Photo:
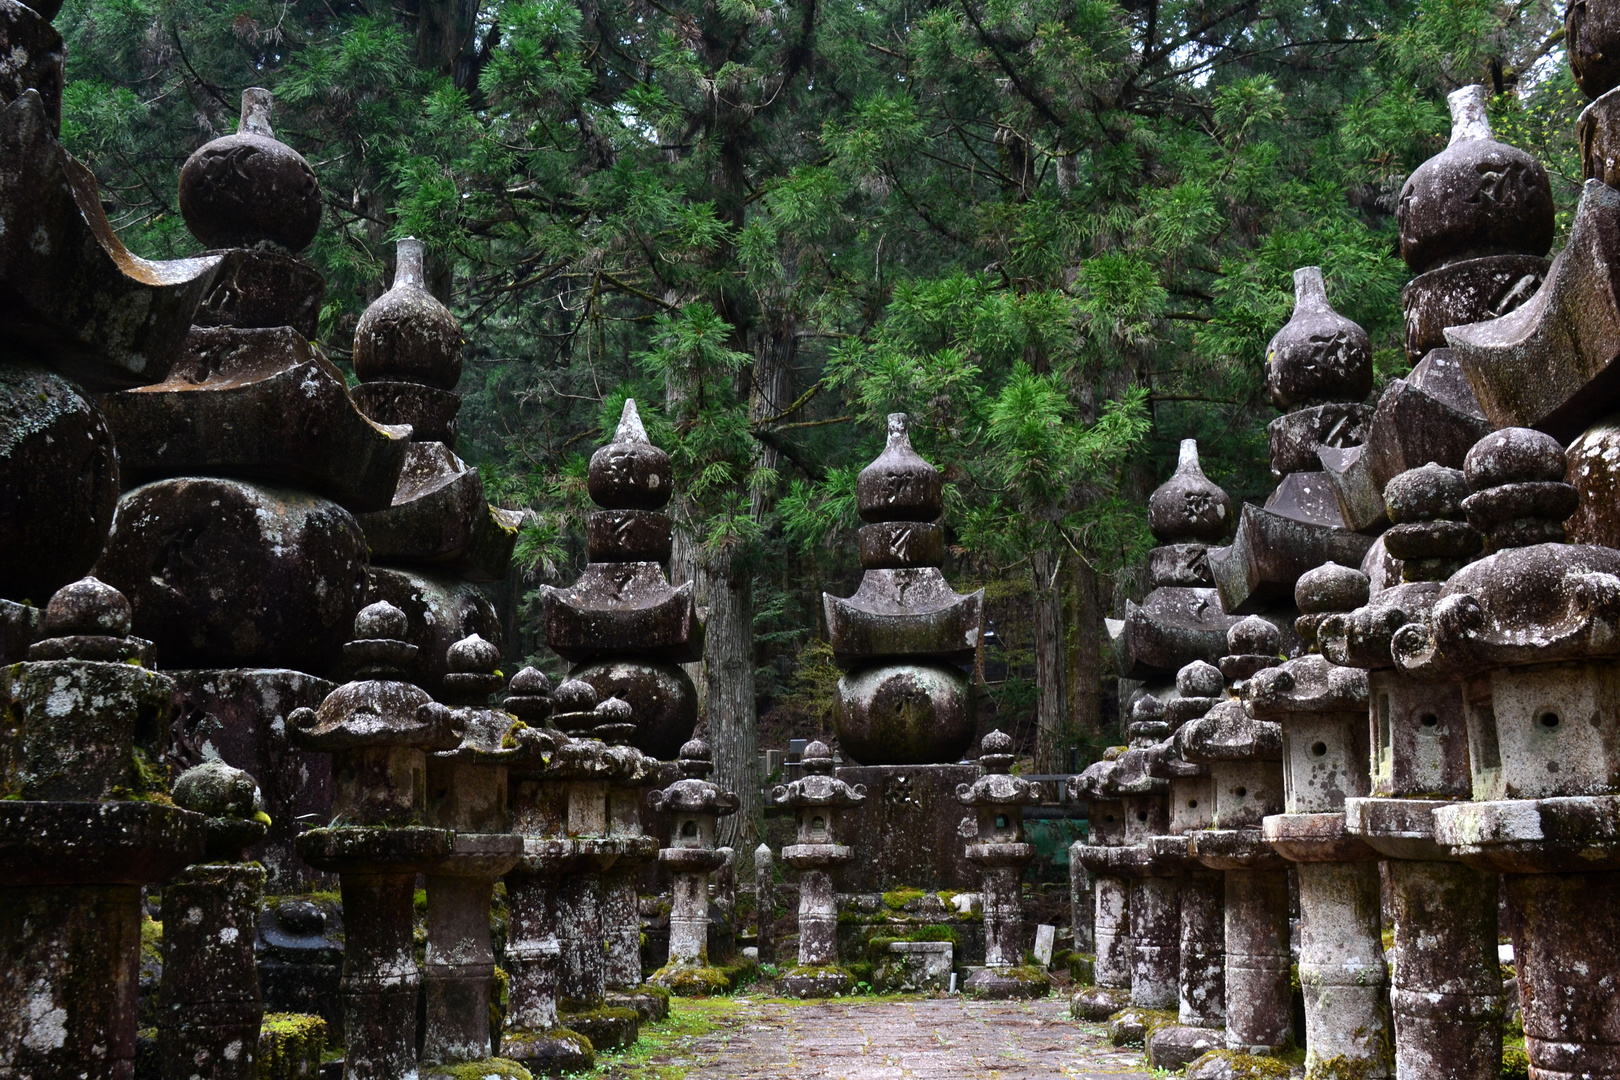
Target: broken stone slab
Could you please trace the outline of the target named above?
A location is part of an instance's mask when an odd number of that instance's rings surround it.
[[[1211,551],[1210,561],[1225,612],[1239,616],[1291,604],[1294,585],[1301,575],[1328,561],[1359,566],[1373,538],[1344,528],[1299,519],[1246,503],[1241,513],[1238,530],[1231,545]],[[1296,499],[1281,503],[1296,514],[1305,512]],[[1310,483],[1326,488],[1325,482],[1318,479]],[[1294,474],[1320,478],[1322,474]],[[1342,521],[1335,507],[1334,516]]]
[[[105,216],[94,176],[58,144],[40,94],[30,89],[0,109],[0,328],[0,341],[10,351],[53,366],[95,391],[160,382],[178,357],[195,309],[212,287],[221,260],[208,256],[155,263],[133,255],[122,245]]]
[[[155,642],[166,664],[177,667],[289,667],[319,675],[332,669],[366,589],[366,547],[354,517],[335,503],[314,495],[226,479],[185,478],[157,481],[124,494],[96,575],[126,593],[133,607],[138,631]]]
[[[263,329],[290,326],[307,339],[316,338],[320,310],[325,291],[325,279],[315,268],[298,259],[276,251],[257,247],[219,249],[205,254],[221,258],[220,267],[213,286],[193,317],[193,325]]]
[[[1444,331],[1448,327],[1489,320],[1508,314],[1529,299],[1543,283],[1550,263],[1547,259],[1526,255],[1508,254],[1460,260],[1417,275],[1402,288],[1401,299],[1405,314],[1405,349],[1410,363],[1417,364],[1433,350],[1447,347]]]
[[[224,474],[308,487],[357,512],[381,510],[391,506],[410,444],[407,431],[380,427],[353,406],[342,373],[290,326],[268,329],[198,328],[187,335],[185,349],[166,381],[99,399],[117,443],[126,485],[169,476]]]
[[[0,596],[44,604],[57,589],[83,576],[94,562],[111,526],[119,483],[118,462],[112,439],[100,410],[67,379],[41,366],[22,363],[0,363]]]
[[[983,589],[965,595],[954,592],[937,567],[866,570],[856,594],[846,599],[823,594],[829,639],[836,658],[844,667],[884,657],[913,657],[955,662],[970,662],[977,648],[983,625]]]
[[[1317,471],[1320,467],[1318,453],[1322,448],[1343,449],[1359,445],[1365,440],[1368,423],[1374,413],[1370,407],[1359,403],[1331,403],[1290,412],[1268,423],[1269,457],[1272,475],[1279,480],[1293,473]]]
[[[1620,192],[1595,180],[1586,181],[1567,244],[1556,258],[1537,294],[1512,313],[1494,320],[1446,330],[1449,346],[1462,365],[1493,428],[1522,426],[1540,429],[1565,442],[1612,409],[1620,380],[1620,301],[1607,268],[1614,251],[1620,250]]]
[[[672,587],[658,562],[630,563],[590,563],[573,586],[563,589],[545,585],[542,595],[542,617],[552,649],[566,659],[577,663],[627,656],[687,663],[702,658],[704,628],[695,608],[691,582]]]
[[[446,566],[470,581],[493,581],[504,577],[516,539],[521,514],[487,505],[479,471],[469,467],[442,443],[414,441],[409,443],[391,507],[359,514],[357,520],[366,537],[372,560],[384,564],[418,564]]]

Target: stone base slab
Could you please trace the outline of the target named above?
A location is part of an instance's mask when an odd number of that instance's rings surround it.
[[[1281,870],[1287,867],[1288,861],[1271,848],[1258,829],[1205,829],[1189,833],[1189,850],[1201,865],[1213,870]]]
[[[1436,842],[1434,832],[1434,812],[1454,802],[1445,799],[1386,798],[1367,797],[1346,799],[1346,828],[1349,833],[1361,837],[1377,852],[1389,858],[1422,861],[1450,861],[1452,857],[1443,845]]]
[[[1266,842],[1281,856],[1293,862],[1344,863],[1377,861],[1381,855],[1362,838],[1347,832],[1346,815],[1342,812],[1289,814],[1268,816],[1262,820],[1262,834]]]
[[[998,1000],[1031,999],[1047,996],[1051,988],[1050,980],[1044,971],[1032,967],[996,968],[971,968],[962,990],[970,996],[983,999]]]
[[[632,1045],[639,1037],[640,1016],[635,1009],[605,1006],[588,1012],[569,1013],[559,1012],[557,1021],[566,1028],[588,1038],[593,1048],[598,1051],[621,1049]]]
[[[1450,804],[1434,813],[1436,842],[1462,861],[1482,871],[1523,874],[1596,872],[1620,869],[1620,796],[1572,796],[1531,800],[1511,800]]]
[[[1150,1066],[1155,1069],[1180,1070],[1211,1051],[1225,1049],[1225,1030],[1194,1027],[1178,1024],[1169,1024],[1154,1029],[1146,1039],[1146,1052]]]
[[[507,1031],[503,1035],[500,1048],[502,1057],[516,1061],[536,1075],[556,1076],[589,1070],[595,1065],[595,1050],[589,1038],[566,1028],[555,1027],[542,1032]]]

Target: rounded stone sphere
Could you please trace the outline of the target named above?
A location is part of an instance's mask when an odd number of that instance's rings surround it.
[[[964,673],[951,665],[911,664],[881,664],[844,675],[839,679],[833,723],[841,746],[847,755],[862,765],[936,764],[956,762],[971,744],[976,724],[971,683]]]
[[[499,662],[499,648],[479,635],[475,633],[451,645],[447,653],[447,668],[454,673],[490,673],[495,671]]]
[[[475,633],[500,647],[502,627],[498,612],[477,585],[456,578],[391,568],[372,567],[368,573],[367,600],[386,600],[406,614],[407,627],[403,640],[418,647],[407,668],[411,682],[421,686],[440,686],[449,669],[449,651],[454,644]]]
[[[1273,405],[1285,410],[1311,404],[1360,401],[1371,389],[1373,377],[1372,353],[1369,336],[1359,325],[1335,311],[1328,302],[1323,275],[1318,267],[1305,267],[1295,271],[1296,303],[1290,319],[1269,342],[1266,355],[1267,388]]]
[[[1490,433],[1474,444],[1465,457],[1463,473],[1470,491],[1477,492],[1512,483],[1561,482],[1567,473],[1567,457],[1564,447],[1550,435],[1528,428],[1504,428]]]
[[[1178,693],[1185,698],[1214,697],[1220,695],[1225,687],[1224,677],[1216,666],[1201,660],[1195,660],[1184,666],[1177,672],[1176,681]]]
[[[1236,623],[1227,630],[1227,642],[1232,655],[1261,655],[1270,656],[1279,655],[1281,648],[1281,634],[1273,624],[1257,616],[1250,615]]]
[[[45,610],[44,627],[47,637],[86,636],[128,636],[132,627],[132,609],[127,599],[118,591],[93,577],[86,577],[61,588],[52,596]]]
[[[422,242],[407,237],[398,242],[394,285],[367,308],[356,325],[352,360],[356,375],[362,382],[385,380],[409,382],[447,391],[455,389],[463,368],[461,324],[449,310],[424,287]]]
[[[1370,595],[1370,585],[1367,577],[1357,569],[1329,562],[1303,574],[1295,585],[1295,603],[1302,613],[1308,614],[1351,611],[1367,603]]]
[[[631,742],[641,751],[660,760],[672,760],[695,730],[698,714],[697,691],[690,678],[679,665],[646,661],[610,660],[576,666],[569,677],[591,684],[602,699],[617,698],[629,704],[637,731]]]
[[[1397,524],[1446,520],[1461,520],[1463,516],[1462,504],[1470,492],[1463,471],[1430,462],[1423,466],[1405,471],[1392,478],[1385,486],[1384,497],[1389,518]]]
[[[333,668],[355,625],[355,617],[366,594],[367,544],[353,516],[334,502],[314,495],[229,479],[179,477],[144,485],[124,494],[95,575],[127,596],[133,609],[135,633],[153,641],[165,667],[286,667],[320,676]]]
[[[83,577],[94,564],[112,524],[119,493],[119,470],[113,440],[100,409],[70,382],[48,369],[30,364],[0,363],[0,597],[44,605],[56,590]]]
[[[275,138],[269,123],[270,93],[254,88],[244,92],[242,118],[237,132],[211,141],[193,153],[184,164],[179,179],[179,208],[188,228],[198,240],[211,249],[254,246],[266,240],[297,254],[309,245],[319,229],[323,199],[315,175],[303,156]]]

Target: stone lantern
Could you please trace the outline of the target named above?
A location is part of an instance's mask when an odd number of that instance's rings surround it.
[[[264,868],[244,860],[244,850],[263,839],[269,826],[257,785],[249,775],[215,760],[193,767],[174,780],[173,797],[177,806],[207,816],[206,861],[189,867],[164,889],[164,903],[171,914],[163,936],[163,978],[160,989],[158,1028],[163,1077],[178,1080],[204,1075],[219,1080],[247,1080],[256,1077],[259,1035],[264,1008],[254,951],[255,929],[265,877]]]
[[[1496,955],[1498,886],[1495,877],[1458,862],[1434,838],[1434,810],[1470,795],[1468,736],[1458,684],[1413,674],[1398,665],[1391,642],[1406,625],[1427,623],[1443,586],[1435,579],[1480,545],[1479,536],[1459,518],[1466,487],[1460,471],[1432,464],[1398,474],[1386,487],[1384,497],[1394,520],[1384,543],[1404,553],[1400,583],[1385,586],[1352,612],[1328,615],[1316,629],[1322,653],[1332,663],[1368,671],[1369,794],[1345,799],[1346,829],[1386,859],[1394,939],[1390,994],[1397,1075],[1427,1075],[1439,1070],[1464,1078],[1492,1077],[1500,1067],[1501,979]]]
[[[828,997],[849,992],[853,980],[849,973],[838,965],[837,901],[832,872],[852,858],[843,812],[865,800],[865,786],[851,786],[833,775],[833,761],[829,747],[818,740],[808,743],[801,758],[804,776],[772,790],[772,803],[795,810],[797,842],[782,849],[783,859],[800,872],[799,965],[782,978],[784,991],[797,997]]]
[[[1607,1074],[1617,1053],[1615,996],[1615,898],[1620,895],[1620,848],[1613,840],[1620,762],[1612,750],[1620,724],[1614,691],[1620,646],[1620,550],[1565,542],[1563,522],[1577,506],[1574,489],[1563,481],[1566,453],[1556,441],[1540,432],[1511,427],[1488,435],[1470,451],[1463,469],[1471,493],[1463,504],[1470,520],[1485,534],[1491,553],[1447,578],[1427,622],[1403,626],[1395,635],[1392,652],[1403,669],[1421,677],[1446,677],[1460,681],[1467,712],[1474,800],[1436,808],[1434,841],[1481,870],[1504,872],[1531,1074],[1553,1077]]]
[[[515,864],[523,851],[522,837],[508,833],[508,762],[521,751],[513,734],[514,718],[503,710],[489,707],[489,699],[505,682],[495,668],[499,658],[495,646],[475,634],[450,647],[443,695],[457,710],[464,734],[460,746],[430,755],[427,764],[428,809],[432,824],[454,832],[452,855],[426,872],[428,937],[423,974],[426,1023],[422,1054],[422,1064],[448,1070],[463,1063],[490,1059],[489,1009],[495,962],[489,926],[494,882]]]
[[[977,838],[967,846],[967,858],[981,868],[986,951],[986,966],[971,973],[964,985],[965,992],[985,998],[1024,998],[1045,996],[1051,985],[1044,971],[1024,964],[1024,928],[1021,875],[1034,856],[1034,847],[1024,841],[1022,822],[1023,807],[1040,801],[1039,787],[1009,772],[1013,759],[1011,738],[1000,731],[992,731],[981,740],[979,762],[983,774],[974,784],[958,786],[958,799],[977,813]]]
[[[1260,829],[1265,816],[1283,811],[1282,738],[1277,724],[1253,718],[1236,697],[1218,701],[1203,717],[1189,722],[1176,733],[1176,746],[1183,759],[1210,765],[1215,802],[1210,827],[1188,833],[1190,852],[1204,867],[1224,871],[1227,1048],[1246,1053],[1275,1053],[1286,1049],[1293,1041],[1289,985],[1290,947],[1286,861],[1265,842]],[[1279,633],[1269,622],[1249,616],[1228,631],[1230,655],[1221,658],[1220,670],[1235,693],[1255,674],[1279,663]]]
[[[1129,1003],[1134,960],[1130,920],[1130,884],[1119,863],[1123,857],[1115,852],[1125,844],[1124,803],[1114,783],[1119,748],[1110,748],[1102,759],[1068,780],[1070,798],[1088,802],[1086,842],[1071,847],[1071,858],[1077,859],[1094,876],[1094,942],[1093,986],[1076,992],[1071,1008],[1078,1018],[1102,1021]]]
[[[358,678],[335,689],[316,710],[301,708],[287,718],[291,739],[304,749],[332,754],[334,785],[332,825],[303,833],[296,849],[311,866],[340,874],[345,933],[343,981],[346,1080],[383,1080],[416,1072],[417,998],[420,977],[414,957],[413,897],[417,875],[443,865],[455,852],[451,830],[426,826],[427,754],[456,748],[463,740],[465,717],[444,707],[401,677],[417,648],[401,639],[408,623],[402,610],[380,601],[363,609],[355,620],[355,637],[343,650]]]
[[[1120,858],[1118,866],[1129,877],[1132,949],[1131,1006],[1161,1011],[1175,1007],[1178,997],[1180,906],[1180,874],[1189,861],[1184,851],[1156,852],[1151,839],[1168,831],[1169,781],[1150,771],[1150,748],[1168,733],[1164,707],[1155,696],[1143,694],[1133,705],[1129,747],[1115,760],[1113,787],[1121,796],[1124,815],[1124,845],[1109,850]]]
[[[135,1052],[142,885],[159,883],[204,858],[205,817],[135,795],[149,794],[135,749],[136,727],[164,722],[173,684],[151,671],[152,643],[129,636],[131,609],[122,594],[89,577],[57,590],[44,612],[44,638],[28,647],[29,660],[0,670],[0,698],[7,721],[8,750],[0,767],[0,927],[0,1044],[19,1075],[128,1077]]]
[[[668,963],[650,980],[682,996],[704,995],[729,988],[726,976],[709,965],[707,948],[709,875],[725,862],[725,854],[716,848],[716,828],[719,817],[736,812],[740,800],[704,778],[714,769],[707,743],[695,738],[682,746],[678,764],[683,777],[666,788],[648,792],[648,806],[654,811],[671,815],[671,844],[659,852],[658,860],[668,868],[673,878],[673,899],[670,917],[670,950]]]
[[[1368,792],[1367,679],[1364,671],[1334,665],[1316,652],[1256,673],[1245,686],[1245,702],[1254,718],[1278,723],[1282,729],[1286,813],[1265,817],[1262,834],[1275,851],[1296,864],[1302,932],[1298,970],[1305,1003],[1306,1072],[1311,1076],[1330,1068],[1357,1068],[1368,1078],[1392,1075],[1392,1036],[1386,1001],[1387,973],[1381,936],[1379,856],[1375,850],[1345,829],[1344,799]],[[1327,612],[1349,610],[1366,601],[1369,583],[1359,571],[1329,563],[1302,576],[1295,589],[1303,637],[1314,640],[1314,626]]]

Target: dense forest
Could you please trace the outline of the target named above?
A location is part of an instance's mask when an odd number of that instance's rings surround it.
[[[1267,492],[1263,348],[1291,307],[1291,270],[1320,263],[1334,304],[1373,335],[1379,386],[1404,372],[1394,210],[1406,174],[1445,144],[1445,92],[1484,82],[1497,134],[1547,162],[1565,223],[1579,183],[1572,124],[1579,100],[1563,60],[1562,11],[1549,0],[236,0],[69,0],[58,22],[69,43],[65,141],[101,178],[109,216],[136,253],[168,257],[197,249],[176,212],[176,173],[194,148],[234,128],[242,88],[272,88],[277,135],[309,157],[324,191],[327,219],[310,257],[329,280],[319,339],[334,361],[347,362],[356,318],[391,279],[392,238],[414,234],[430,243],[432,287],[463,319],[467,348],[460,452],[481,469],[491,498],[527,514],[509,589],[515,610],[507,653],[560,671],[533,631],[537,586],[573,580],[583,560],[584,464],[631,395],[677,469],[675,580],[693,580],[709,626],[701,684],[721,780],[748,800],[724,840],[752,846],[758,808],[757,748],[828,733],[834,667],[820,627],[820,591],[854,589],[854,476],[881,448],[886,412],[910,412],[915,445],[946,473],[949,575],[958,588],[986,587],[994,632],[980,663],[982,721],[1014,732],[1036,771],[1063,771],[1117,733],[1113,667],[1101,621],[1144,591],[1145,497],[1168,473],[1179,439],[1197,437],[1208,474],[1242,500]]]

